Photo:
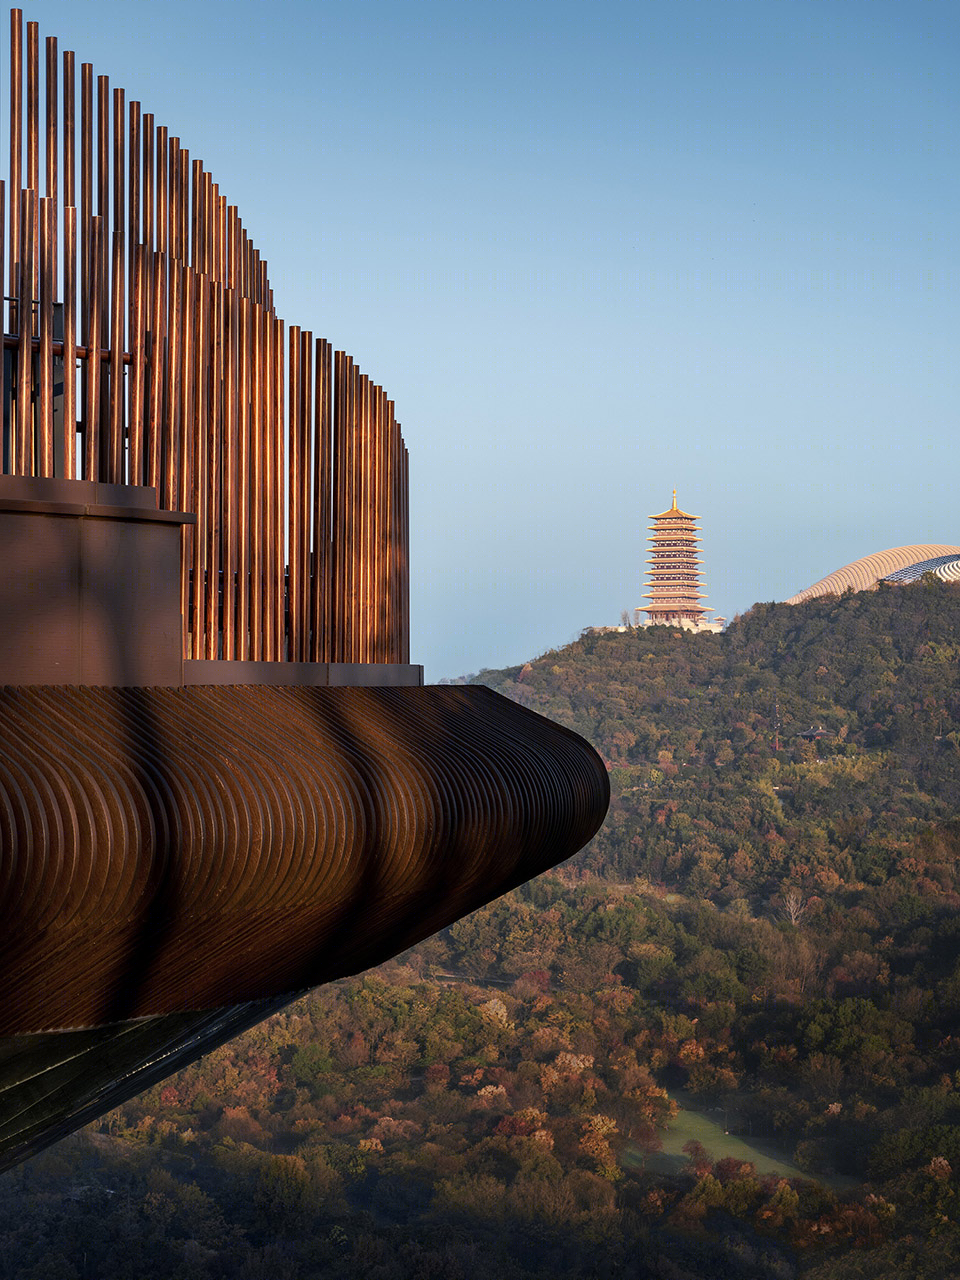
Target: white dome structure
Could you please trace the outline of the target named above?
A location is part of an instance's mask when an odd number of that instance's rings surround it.
[[[916,581],[926,572],[932,572],[944,581],[953,582],[960,581],[960,546],[933,544],[924,544],[894,548],[872,554],[849,564],[788,599],[785,603],[792,604],[827,595],[840,595],[847,590],[859,591],[874,589],[880,581],[903,583]]]

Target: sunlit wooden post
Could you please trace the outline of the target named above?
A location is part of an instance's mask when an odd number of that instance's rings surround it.
[[[9,186],[10,222],[9,233],[9,293],[12,299],[9,320],[11,333],[19,333],[19,310],[20,274],[19,270],[21,243],[20,218],[21,214],[22,116],[23,87],[22,82],[22,10],[13,8],[10,17],[10,131]]]
[[[54,265],[54,215],[52,198],[41,198],[39,202],[39,267],[40,285],[39,308],[39,379],[37,413],[37,474],[44,477],[54,477],[53,372],[53,325],[55,284]]]
[[[33,190],[25,190],[20,193],[20,255],[19,289],[17,306],[19,319],[15,461],[16,472],[21,475],[34,475],[34,444],[32,351],[33,329],[33,262],[36,246],[35,222],[36,218],[36,196]]]

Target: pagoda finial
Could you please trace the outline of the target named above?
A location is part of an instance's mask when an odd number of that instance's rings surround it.
[[[675,488],[673,490],[673,498],[671,510],[677,510],[677,492]]]

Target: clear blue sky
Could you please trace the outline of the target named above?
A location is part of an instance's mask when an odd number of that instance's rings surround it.
[[[956,455],[958,384],[957,234],[960,7],[954,0],[665,0],[661,3],[533,3],[523,0],[226,3],[221,0],[39,0],[23,10],[166,123],[214,174],[268,260],[280,315],[347,349],[395,400],[412,458],[413,654],[433,679],[526,660],[640,603],[646,516],[667,506],[674,484],[682,507],[702,516],[709,602],[728,617],[760,600],[783,598],[860,555],[906,542],[960,542]]]

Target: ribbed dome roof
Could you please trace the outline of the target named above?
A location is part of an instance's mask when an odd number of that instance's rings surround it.
[[[849,588],[855,591],[873,589],[881,580],[888,579],[901,582],[917,580],[925,571],[931,571],[946,581],[956,581],[960,576],[960,547],[951,545],[925,544],[894,548],[872,554],[849,564],[788,599],[785,603],[794,604],[825,595],[839,595]]]

